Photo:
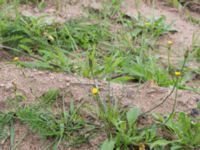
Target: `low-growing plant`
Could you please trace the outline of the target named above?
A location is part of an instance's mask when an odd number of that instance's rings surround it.
[[[13,121],[14,117],[14,114],[11,112],[3,113],[5,112],[0,112],[0,141],[7,139],[9,136],[8,132],[9,133],[8,128],[5,127],[9,125],[10,125],[11,121]]]
[[[60,136],[61,132],[62,129],[61,129],[59,124],[54,116],[49,112],[42,112],[42,111],[35,108],[27,107],[23,108],[21,108],[17,113],[17,118],[24,123],[28,124],[33,131],[38,133],[43,137],[53,137]]]
[[[49,91],[45,92],[42,96],[38,98],[38,103],[26,105],[27,106],[20,106],[13,110],[6,112],[0,112],[0,141],[6,138],[11,137],[12,147],[14,146],[14,132],[13,121],[16,120],[24,124],[28,125],[29,129],[34,133],[39,134],[42,138],[47,139],[51,138],[54,142],[52,147],[57,148],[63,140],[67,140],[67,145],[73,146],[77,146],[82,143],[87,142],[89,138],[94,132],[95,127],[90,123],[89,124],[80,112],[80,107],[83,105],[79,105],[77,108],[74,103],[72,99],[68,108],[65,105],[63,94],[58,100],[59,91],[55,89],[50,89]],[[52,106],[54,103],[59,103],[56,108]],[[56,109],[57,110],[56,114],[52,109]],[[10,130],[10,135],[7,134],[9,128]]]
[[[179,1],[181,0],[166,0],[168,5],[172,6],[178,9],[182,9],[184,4]],[[184,1],[185,0],[183,0],[183,1]]]
[[[163,35],[174,31],[171,26],[171,24],[166,24],[164,15],[158,18],[146,18],[139,14],[136,18],[124,18],[124,14],[120,13],[118,17],[122,24],[122,32],[118,33],[113,33],[109,32],[110,22],[106,24],[100,24],[97,16],[96,22],[91,22],[90,18],[85,19],[71,20],[64,23],[56,23],[45,18],[47,17],[27,17],[19,16],[13,23],[11,20],[3,18],[0,22],[0,32],[1,42],[5,47],[8,46],[16,51],[20,51],[31,56],[32,55],[36,55],[40,56],[38,60],[27,62],[19,61],[17,64],[25,67],[43,69],[47,69],[57,71],[62,71],[82,75],[85,77],[96,77],[111,81],[128,81],[133,80],[145,82],[145,81],[152,80],[162,86],[168,86],[173,84],[172,80],[168,72],[167,72],[161,67],[157,65],[157,58],[153,58],[149,57],[150,51],[156,45],[152,41]],[[122,1],[111,1],[119,9]],[[114,20],[114,23],[118,23],[118,20]],[[105,18],[104,22],[108,22]],[[82,63],[83,59],[86,62]],[[101,48],[103,44],[105,47]]]
[[[120,111],[120,109],[118,106],[117,102],[110,99],[109,98],[107,102],[101,99],[100,93],[95,87],[92,91],[92,92],[97,103],[98,110],[97,113],[98,118],[102,121],[103,125],[103,131],[107,133],[107,138],[103,143],[100,149],[102,150],[127,149],[132,149],[139,148],[143,147],[143,149],[152,147],[150,148],[152,149],[157,147],[163,147],[169,143],[171,142],[157,136],[156,131],[157,133],[157,129],[156,126],[141,128],[138,125],[139,115],[140,117],[141,113],[139,109],[135,107],[131,108],[127,111]]]
[[[3,39],[2,40],[2,45],[9,46],[15,48],[21,49],[28,52],[39,52],[42,50],[54,49],[53,45],[66,50],[78,50],[78,48],[82,48],[86,50],[90,48],[93,44],[97,45],[100,40],[105,39],[109,39],[109,33],[106,28],[97,24],[93,23],[89,23],[79,20],[72,20],[66,23],[61,26],[50,20],[50,24],[45,17],[33,18],[35,17],[18,17],[20,18],[14,21],[8,20],[2,20],[0,23],[1,28],[0,35]]]
[[[200,137],[199,133],[200,129],[200,124],[196,119],[196,121],[189,117],[186,113],[182,112],[181,111],[178,115],[177,121],[175,118],[177,116],[175,115],[176,114],[169,116],[171,118],[165,118],[160,115],[156,115],[156,119],[161,125],[165,132],[169,133],[171,136],[172,140],[173,141],[169,144],[171,149],[198,149],[200,146]]]
[[[192,23],[195,25],[196,25],[200,27],[200,19],[191,15],[192,14],[187,13],[187,19]]]
[[[142,17],[139,13],[139,15],[137,17],[135,22],[133,23],[135,28],[137,29],[137,34],[141,34],[141,32],[145,32],[149,34],[153,37],[158,37],[167,33],[171,32],[175,32],[176,31],[172,28],[172,24],[168,24],[165,22],[166,18],[165,16],[162,16],[158,18],[150,18],[150,19]],[[134,35],[135,37],[135,34]]]
[[[60,94],[60,91],[57,89],[51,89],[49,90],[41,96],[39,97],[40,103],[41,105],[46,106],[51,106],[58,98]]]
[[[193,47],[196,49],[194,49],[196,52],[197,60],[200,60],[200,47]]]

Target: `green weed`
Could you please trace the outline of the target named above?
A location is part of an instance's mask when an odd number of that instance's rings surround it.
[[[142,146],[147,148],[149,147],[154,148],[163,147],[169,143],[171,142],[161,138],[157,135],[157,127],[153,125],[149,128],[144,128],[142,129],[138,127],[138,123],[139,117],[141,114],[140,110],[137,108],[132,108],[127,111],[118,111],[120,110],[117,106],[116,104],[108,103],[103,102],[97,94],[96,99],[98,104],[99,110],[97,114],[98,115],[100,120],[103,121],[104,126],[103,126],[105,131],[107,134],[108,139],[104,141],[100,149],[102,150],[127,149],[140,148],[142,144]]]
[[[147,19],[143,17],[140,15],[139,15],[135,18],[136,20],[133,24],[135,25],[132,27],[137,29],[137,33],[136,35],[136,32],[134,32],[135,34],[132,35],[137,36],[138,33],[139,34],[146,32],[146,33],[151,35],[153,37],[159,37],[167,33],[173,32],[177,31],[173,29],[171,24],[166,24],[165,19],[166,21],[166,17],[164,16],[162,16],[156,19],[157,18],[152,18],[148,19],[147,17]]]
[[[46,106],[51,106],[58,98],[60,94],[58,89],[51,89],[49,90],[41,96],[39,97],[40,103],[41,105]]]
[[[63,95],[61,96],[58,90],[51,89],[46,92],[40,97],[38,99],[35,104],[31,104],[24,106],[20,105],[12,111],[4,112],[0,112],[0,140],[4,140],[4,139],[9,137],[9,135],[11,139],[12,147],[15,146],[14,139],[15,132],[14,131],[14,126],[13,121],[18,121],[24,124],[28,125],[29,129],[34,133],[39,134],[41,138],[46,139],[53,139],[55,143],[53,144],[55,148],[58,148],[61,142],[65,140],[69,146],[77,146],[83,143],[88,141],[89,138],[94,132],[95,127],[87,122],[87,120],[83,118],[83,114],[80,114],[80,110],[81,104],[77,108],[74,104],[72,99],[69,107],[66,108]],[[58,107],[53,107],[53,103],[60,103],[58,104],[54,105]],[[55,113],[52,109],[55,109],[59,112]],[[10,134],[8,135],[8,127],[10,130]],[[59,94],[61,99],[58,99]]]
[[[9,135],[8,132],[8,128],[7,130],[6,126],[9,125],[14,118],[14,117],[12,112],[6,113],[0,112],[0,141],[3,140],[7,139]]]
[[[197,18],[188,13],[187,15],[187,19],[192,23],[195,25],[196,25],[200,27],[200,19]]]
[[[200,129],[200,123],[197,121],[195,121],[183,112],[181,112],[178,114],[178,118],[179,119],[175,120],[175,115],[171,116],[170,116],[169,120],[167,117],[166,119],[161,116],[160,115],[156,116],[157,120],[161,123],[163,123],[162,126],[166,132],[170,133],[173,138],[173,140],[170,144],[170,148],[173,149],[196,149],[200,147],[199,142],[200,144],[200,137],[198,133]],[[167,122],[166,124],[166,120],[168,120]]]
[[[20,51],[29,55],[39,55],[41,58],[34,62],[17,62],[17,64],[25,67],[43,69],[71,72],[82,75],[86,77],[96,77],[108,80],[121,81],[133,80],[134,79],[142,81],[153,80],[160,85],[165,86],[171,85],[172,83],[167,74],[162,69],[155,65],[156,61],[147,60],[148,55],[148,51],[154,45],[151,40],[155,40],[162,35],[172,31],[171,25],[167,25],[163,16],[157,19],[147,19],[140,15],[134,20],[124,20],[121,13],[119,18],[123,23],[123,28],[122,32],[113,34],[112,37],[108,29],[110,24],[103,25],[96,23],[92,23],[85,20],[71,20],[61,25],[53,22],[49,23],[44,17],[37,18],[31,17],[20,17],[13,22],[4,18],[0,23],[1,31],[0,29],[1,42],[4,46],[8,46],[15,49],[15,53]],[[113,2],[118,6],[120,2]],[[85,63],[79,63],[83,60],[86,60]],[[111,43],[120,42],[115,45]],[[130,65],[132,69],[126,68]],[[106,47],[102,49],[102,44]],[[98,23],[98,18],[96,18]]]
[[[168,86],[173,84],[173,81],[167,72],[163,69],[157,66],[155,59],[151,58],[147,61],[146,62],[141,59],[139,58],[141,57],[137,57],[135,61],[132,65],[128,64],[131,61],[127,61],[127,63],[124,63],[124,69],[121,71],[126,74],[127,73],[128,75],[133,77],[133,79],[140,81],[146,81],[151,80],[155,81],[158,85],[164,86]]]

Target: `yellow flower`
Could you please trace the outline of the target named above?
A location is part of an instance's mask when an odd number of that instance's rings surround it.
[[[15,57],[14,56],[13,61],[19,61],[19,57]]]
[[[43,32],[43,35],[46,36],[49,34],[47,32]]]
[[[53,40],[54,42],[54,37],[50,35],[48,36],[48,40],[52,42]]]
[[[169,40],[168,39],[168,43],[167,41],[168,45],[170,45],[170,47],[173,43],[173,41]]]
[[[141,143],[139,145],[139,150],[145,150],[145,144]]]
[[[175,76],[179,77],[181,74],[181,72],[177,71],[175,72]]]
[[[149,22],[145,22],[145,26],[148,27],[152,24]]]
[[[94,87],[93,89],[92,87],[92,94],[95,95],[98,93],[98,89]]]

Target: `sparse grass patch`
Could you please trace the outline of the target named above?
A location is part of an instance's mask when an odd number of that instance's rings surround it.
[[[171,84],[170,80],[167,84],[164,80],[169,80],[168,75],[159,69],[153,73],[144,70],[143,66],[151,63],[151,69],[156,68],[155,61],[151,61],[147,59],[148,53],[148,49],[154,46],[148,38],[155,39],[162,35],[172,31],[171,26],[165,24],[165,17],[158,18],[160,19],[147,20],[143,17],[139,15],[136,20],[123,20],[127,22],[123,24],[124,28],[120,34],[116,33],[111,36],[111,32],[108,31],[108,26],[95,23],[88,23],[84,20],[73,20],[61,25],[53,22],[49,24],[46,22],[45,17],[33,18],[21,17],[14,22],[5,19],[0,22],[1,30],[2,43],[4,46],[8,46],[15,49],[15,53],[18,52],[28,53],[30,55],[39,55],[41,58],[35,62],[17,62],[17,64],[27,67],[34,68],[38,68],[63,71],[76,73],[84,75],[86,77],[91,77],[93,76],[107,79],[108,80],[112,80],[113,76],[119,76],[121,81],[132,79],[135,79],[143,81],[150,80],[154,80],[160,85],[167,86]],[[116,41],[120,41],[119,45],[123,45],[118,47],[108,44]],[[100,43],[103,43],[107,45],[103,50],[106,55],[102,55],[102,51]],[[78,58],[80,60],[85,59],[87,60],[84,64],[73,60]],[[157,79],[152,77],[159,72],[163,75],[157,75]],[[132,66],[133,70],[127,69],[127,65]],[[131,31],[129,36],[126,34],[127,30]],[[79,50],[78,54],[75,54],[77,50]],[[121,77],[125,74],[125,78]],[[119,49],[126,49],[122,51]],[[141,59],[140,62],[137,60]],[[136,71],[136,73],[132,73]]]
[[[180,112],[178,115],[178,119],[176,121],[175,119],[176,115],[171,116],[171,118],[168,118],[166,119],[159,115],[157,116],[157,120],[160,124],[161,123],[162,128],[167,132],[170,133],[173,141],[170,144],[170,148],[181,149],[196,149],[200,148],[200,135],[198,134],[200,130],[200,124],[197,120],[190,117],[185,113],[184,112]],[[169,121],[166,121],[167,120]]]
[[[103,143],[100,150],[128,149],[126,150],[133,149],[186,149],[198,149],[199,145],[199,140],[200,140],[198,132],[199,132],[200,126],[198,118],[193,118],[189,116],[183,112],[178,113],[178,115],[175,114],[174,109],[169,116],[165,117],[159,114],[154,114],[154,120],[152,120],[152,124],[145,126],[139,126],[139,121],[144,114],[138,108],[134,107],[127,110],[121,110],[116,100],[111,98],[107,100],[103,100],[100,95],[101,95],[97,89],[97,92],[93,93],[95,99],[97,103],[98,108],[96,112],[98,118],[102,121],[103,125],[103,131],[107,133],[107,139]],[[194,110],[196,116],[198,114],[199,104]],[[179,76],[177,71],[177,81],[179,84]],[[175,99],[174,107],[176,107],[176,101]],[[178,84],[173,85],[177,88]],[[167,134],[167,136],[164,135]]]
[[[68,145],[78,146],[82,143],[87,142],[89,138],[94,132],[95,127],[91,124],[87,122],[87,121],[83,116],[83,114],[80,114],[80,109],[81,105],[76,107],[72,100],[69,107],[65,106],[64,98],[63,96],[59,99],[57,99],[58,94],[58,90],[51,89],[45,93],[40,97],[36,103],[23,106],[19,105],[19,101],[18,103],[19,107],[16,109],[14,104],[13,106],[15,109],[11,108],[5,112],[0,112],[0,140],[3,140],[9,136],[6,131],[9,129],[9,124],[15,120],[27,125],[33,133],[40,134],[41,138],[48,139],[53,139],[54,142],[53,147],[58,148],[60,143],[64,140],[66,140]],[[59,101],[60,105],[56,105],[57,108],[53,107],[53,103],[58,103]],[[58,112],[53,111],[54,108]]]
[[[196,17],[195,17],[188,13],[187,15],[187,19],[192,23],[195,25],[199,26],[200,28],[200,19]]]
[[[18,108],[9,110],[0,113],[0,141],[10,136],[11,146],[15,147],[14,138],[15,133],[13,127],[15,121],[19,121],[24,124],[28,125],[28,127],[33,133],[38,134],[44,139],[49,139],[53,140],[52,147],[58,149],[60,144],[64,141],[67,142],[67,147],[80,146],[84,143],[87,143],[94,134],[98,132],[105,133],[108,139],[104,141],[100,147],[101,150],[127,149],[127,150],[143,148],[158,149],[170,148],[191,150],[199,147],[199,131],[200,129],[199,118],[194,118],[190,117],[183,112],[178,113],[178,119],[174,110],[169,116],[165,117],[155,113],[151,124],[145,125],[141,125],[140,122],[141,118],[147,112],[141,112],[139,108],[135,107],[131,107],[126,109],[122,108],[119,104],[120,101],[113,97],[105,96],[108,99],[104,99],[100,96],[102,92],[96,87],[92,89],[93,97],[97,105],[86,104],[91,108],[86,112],[81,110],[86,107],[74,103],[72,99],[69,106],[65,106],[64,96],[56,89],[51,89],[44,93],[34,104],[22,105],[18,105]],[[177,81],[174,85],[172,92],[178,88],[178,84],[181,80],[181,72],[176,72]],[[198,103],[197,107],[193,111],[196,116],[200,105]],[[94,121],[99,123],[88,122],[91,114]],[[169,134],[166,138],[164,132]],[[10,135],[7,134],[10,128]],[[175,95],[175,103],[177,97]],[[53,105],[57,103],[60,105]],[[161,129],[163,134],[160,133]],[[81,113],[85,112],[85,114]]]
[[[150,149],[161,150],[159,149],[188,150],[199,149],[200,138],[199,134],[200,130],[199,117],[192,117],[183,112],[175,114],[176,102],[178,95],[178,88],[187,89],[184,84],[187,82],[191,71],[185,67],[189,53],[189,48],[186,52],[181,66],[171,64],[169,53],[173,45],[173,41],[168,41],[165,46],[168,51],[168,64],[164,66],[158,62],[161,61],[154,55],[156,49],[159,49],[158,40],[165,35],[176,32],[173,28],[173,24],[166,24],[166,16],[148,18],[139,14],[134,17],[128,16],[121,11],[122,0],[113,0],[106,4],[103,9],[80,19],[69,20],[63,23],[59,23],[52,20],[45,16],[35,17],[29,17],[21,16],[17,9],[20,3],[31,3],[42,7],[45,1],[41,0],[16,0],[13,6],[16,12],[15,17],[8,17],[4,11],[0,12],[0,48],[9,51],[14,56],[13,63],[24,67],[51,70],[77,74],[81,76],[91,78],[95,81],[98,79],[106,80],[110,82],[124,82],[131,81],[141,83],[148,81],[157,85],[166,87],[171,86],[172,88],[171,92],[152,108],[143,113],[138,107],[125,108],[121,106],[118,100],[110,93],[103,98],[97,86],[92,89],[92,95],[97,105],[91,105],[88,101],[87,105],[89,109],[82,111],[85,105],[74,103],[71,93],[69,98],[71,101],[67,103],[65,97],[68,93],[63,93],[57,89],[51,89],[44,93],[31,104],[26,104],[27,98],[17,91],[17,86],[13,81],[13,97],[7,98],[8,109],[4,111],[0,111],[0,143],[10,137],[10,146],[16,148],[15,141],[14,123],[17,121],[26,125],[35,134],[37,134],[44,139],[52,141],[51,148],[57,150],[63,142],[67,143],[65,148],[76,146],[86,143],[98,133],[100,132],[107,135],[107,139],[100,145],[100,150],[128,150],[137,149],[141,150]],[[158,114],[154,115],[150,124],[142,125],[140,121],[147,115],[167,101],[175,91],[175,95],[172,112],[166,118]],[[200,60],[200,48],[194,36],[191,49],[195,52],[194,58]],[[186,5],[186,1],[168,0],[169,4],[181,8]],[[0,0],[0,9],[12,2]],[[24,61],[20,60],[20,56],[30,57],[30,61]],[[196,24],[200,23],[190,15],[189,20]],[[58,9],[60,6],[60,1],[56,1]],[[159,132],[169,133],[168,137]],[[197,115],[199,111],[195,108],[193,110]],[[195,73],[200,74],[200,70],[195,70]]]

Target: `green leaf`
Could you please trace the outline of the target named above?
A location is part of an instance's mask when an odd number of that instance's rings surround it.
[[[101,150],[114,150],[115,145],[115,141],[111,140],[106,139],[108,140],[104,141],[101,147]]]
[[[130,109],[127,113],[126,115],[128,122],[129,127],[130,127],[135,123],[138,118],[140,114],[140,109],[139,109],[135,107],[135,108]]]
[[[169,149],[172,150],[181,150],[183,147],[179,145],[174,145]]]
[[[157,113],[152,113],[152,115],[156,121],[159,121],[157,122],[163,123],[164,122],[164,118],[161,114]]]
[[[49,106],[53,104],[57,99],[59,95],[60,91],[57,89],[51,89],[46,92],[39,98],[42,104],[44,105],[48,105]]]
[[[136,28],[132,33],[131,31],[131,35],[134,37],[138,36],[142,31],[142,29],[138,28]]]
[[[193,143],[197,145],[197,144],[200,145],[200,133],[199,135],[200,131],[200,122],[195,122],[197,123],[193,123],[193,125],[192,125],[194,130],[192,131],[194,131],[193,134]]]
[[[198,110],[200,111],[200,102],[198,102],[197,105]]]
[[[14,146],[15,135],[15,132],[13,120],[11,120],[10,127],[10,146],[12,150]]]
[[[163,147],[171,143],[171,141],[163,140],[165,139],[162,139],[158,140],[154,142],[151,144],[150,145],[150,149],[152,149],[158,146],[162,146]]]
[[[123,77],[119,77],[111,80],[114,82],[125,82],[135,79],[133,77],[129,76],[121,76]]]
[[[191,136],[192,138],[191,131],[191,121],[189,117],[187,117],[187,116],[184,112],[180,112],[178,118],[178,123],[179,127],[185,135],[186,134],[188,135],[186,136]]]
[[[27,98],[23,95],[19,95],[19,94],[15,96],[15,99],[17,102],[21,102],[26,100]]]

